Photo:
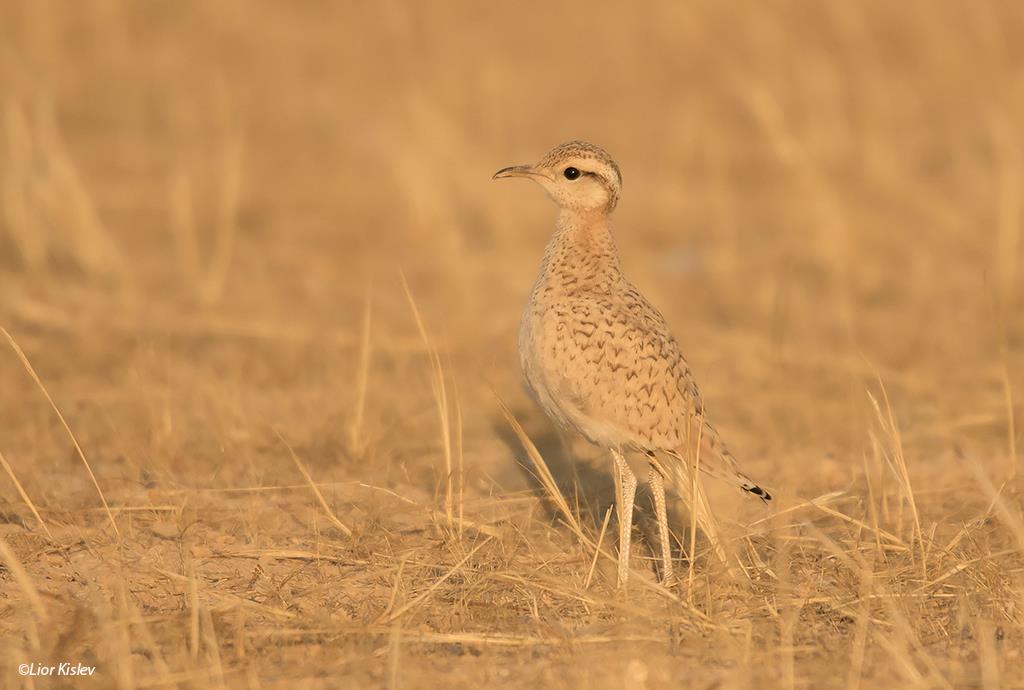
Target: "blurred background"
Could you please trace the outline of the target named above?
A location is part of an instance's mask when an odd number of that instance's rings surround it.
[[[103,437],[121,420],[144,438],[160,468],[177,462],[175,416],[189,417],[188,432],[233,438],[228,418],[242,416],[323,424],[322,437],[351,423],[358,403],[362,332],[368,302],[373,315],[363,438],[413,433],[418,399],[434,422],[420,342],[399,278],[403,271],[434,338],[464,379],[463,394],[493,408],[475,385],[482,375],[506,397],[518,396],[515,327],[555,215],[539,189],[489,180],[498,167],[533,161],[558,142],[581,137],[608,148],[624,170],[624,199],[615,218],[626,270],[673,324],[719,418],[754,430],[741,455],[831,453],[863,442],[860,379],[878,374],[923,404],[910,413],[935,426],[978,414],[1005,418],[1006,363],[1021,352],[1020,294],[1024,13],[1016,2],[647,3],[628,8],[597,3],[271,3],[39,2],[0,5],[2,129],[0,176],[0,317],[51,380],[64,380],[81,403],[99,399],[111,419],[94,430]],[[5,357],[5,434],[38,441],[18,362]],[[469,428],[489,424],[483,412],[465,417]],[[416,371],[423,390],[399,384]]]
[[[532,435],[554,448],[549,424],[520,390],[514,333],[556,213],[551,203],[531,184],[490,181],[500,167],[534,161],[561,141],[581,137],[607,148],[622,167],[625,189],[614,222],[627,274],[667,316],[703,387],[709,409],[750,474],[782,496],[809,496],[859,485],[882,435],[867,388],[880,400],[883,382],[901,431],[911,477],[925,493],[961,484],[953,446],[969,441],[991,475],[1004,479],[1016,466],[1024,357],[1021,260],[1024,255],[1024,4],[1010,1],[688,2],[147,2],[0,2],[0,323],[19,344],[75,430],[111,503],[136,502],[149,491],[296,482],[295,469],[275,438],[277,428],[322,481],[371,481],[430,502],[439,492],[451,443],[464,455],[466,495],[482,497],[528,487],[493,394],[509,401]],[[0,344],[0,446],[38,504],[66,511],[96,507],[96,492],[35,384],[5,338]],[[442,369],[450,425],[440,431],[437,382],[403,284],[404,275]],[[725,497],[734,516],[763,514],[753,503]],[[936,494],[938,502],[956,505],[957,494]]]

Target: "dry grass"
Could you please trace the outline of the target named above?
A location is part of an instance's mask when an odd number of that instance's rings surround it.
[[[0,328],[0,509],[0,686],[5,688],[664,687],[1024,687],[1024,532],[1020,447],[1023,353],[1024,12],[1016,2],[659,3],[646,5],[463,3],[102,3],[2,2],[0,15]],[[708,484],[728,563],[719,562],[682,507],[672,516],[683,582],[666,589],[655,582],[652,554],[641,540],[629,595],[616,594],[609,460],[581,445],[566,446],[519,388],[514,329],[554,214],[536,188],[489,184],[490,173],[574,136],[609,147],[626,172],[617,233],[628,272],[674,324],[717,422],[746,468],[779,498],[769,507]],[[97,666],[91,679],[22,678],[18,664],[65,661]]]

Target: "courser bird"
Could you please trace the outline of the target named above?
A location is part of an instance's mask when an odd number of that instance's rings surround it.
[[[725,558],[713,517],[692,472],[694,466],[768,502],[772,496],[746,476],[706,416],[701,396],[689,367],[663,317],[623,275],[609,220],[620,198],[622,178],[619,166],[603,148],[578,140],[558,145],[535,164],[504,167],[493,178],[527,177],[540,185],[560,208],[556,228],[541,261],[540,270],[523,313],[518,338],[520,361],[526,384],[535,400],[555,422],[611,453],[614,463],[619,533],[618,584],[622,588],[628,580],[632,519],[637,480],[624,454],[643,452],[649,465],[648,481],[654,501],[661,551],[661,575],[666,582],[672,579],[673,570],[664,485],[667,478],[695,516],[719,557]]]

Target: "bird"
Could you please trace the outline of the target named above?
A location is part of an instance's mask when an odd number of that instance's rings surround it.
[[[659,536],[662,582],[671,583],[673,572],[665,493],[666,480],[689,506],[720,557],[725,559],[706,500],[697,490],[695,467],[768,502],[772,495],[740,471],[736,460],[709,419],[694,376],[663,316],[623,274],[610,219],[623,191],[620,166],[603,148],[578,139],[554,147],[536,163],[502,168],[491,179],[526,178],[538,183],[559,208],[555,230],[545,249],[538,274],[521,317],[518,335],[518,353],[526,386],[536,402],[559,426],[610,452],[613,461],[619,533],[617,586],[624,589],[628,580],[632,523],[637,480],[625,454],[642,453],[649,465],[647,478],[654,505]]]

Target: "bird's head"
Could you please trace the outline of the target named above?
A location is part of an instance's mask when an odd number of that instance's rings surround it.
[[[575,140],[560,145],[554,148],[535,164],[506,167],[494,174],[493,179],[513,177],[527,177],[538,183],[561,208],[582,212],[610,212],[615,208],[621,192],[622,178],[618,166],[608,153],[600,147],[583,141]]]

